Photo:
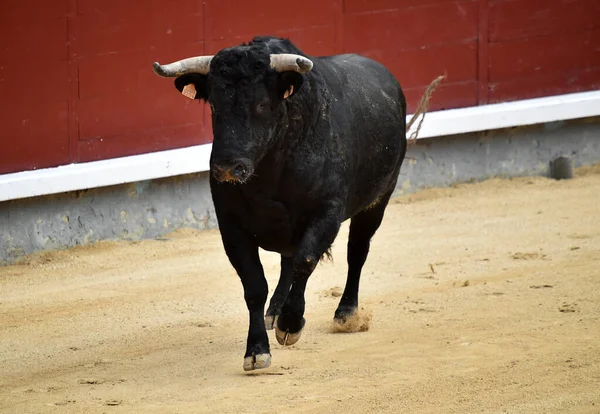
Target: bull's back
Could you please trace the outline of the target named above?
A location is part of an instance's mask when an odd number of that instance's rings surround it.
[[[334,98],[332,102],[332,124],[346,148],[346,160],[349,178],[349,215],[354,214],[370,204],[395,185],[400,166],[406,149],[405,118],[406,105],[404,96],[397,80],[383,65],[370,59],[355,55],[339,55],[327,59]]]

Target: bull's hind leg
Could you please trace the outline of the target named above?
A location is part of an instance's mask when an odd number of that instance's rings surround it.
[[[287,297],[291,287],[293,279],[292,264],[292,258],[281,256],[281,266],[280,279],[271,299],[270,303],[265,315],[265,325],[267,330],[271,329],[275,326],[278,317],[281,313],[283,305]]]
[[[361,272],[368,255],[370,247],[370,241],[382,222],[383,216],[392,192],[388,192],[375,204],[370,206],[366,209],[359,213],[351,219],[347,252],[348,272],[346,286],[335,314],[334,318],[336,322],[342,325],[346,323],[349,317],[355,314],[358,308],[358,295]]]

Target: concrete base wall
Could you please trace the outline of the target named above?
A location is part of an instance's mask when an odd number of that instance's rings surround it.
[[[101,240],[137,240],[147,238],[155,238],[182,227],[191,227],[199,229],[215,228],[217,224],[209,188],[208,172],[128,184],[4,202],[0,203],[0,262],[9,263],[26,254],[47,249],[58,249],[86,244]]]
[[[493,177],[509,177],[531,175],[548,176],[550,161],[560,156],[570,156],[574,167],[594,164],[600,162],[600,117],[574,121],[559,122],[476,133],[420,140],[409,149],[406,160],[399,177],[396,195],[408,193],[427,187],[445,187],[455,183],[475,181]]]
[[[47,249],[60,249],[102,240],[137,240],[145,238],[155,238],[182,227],[205,229],[217,226],[208,183],[208,172],[48,196],[9,201],[0,203],[0,263],[10,263],[27,254]],[[400,196],[427,187],[444,187],[456,183],[484,179],[497,176],[547,175],[550,161],[559,156],[570,156],[575,167],[600,162],[600,117],[581,120],[507,129],[421,140],[410,148],[399,178],[396,195]]]

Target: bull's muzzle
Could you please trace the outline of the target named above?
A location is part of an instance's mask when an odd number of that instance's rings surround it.
[[[253,165],[249,160],[241,159],[229,163],[223,162],[213,163],[211,170],[214,178],[219,182],[242,183],[246,182],[252,175],[253,171]]]

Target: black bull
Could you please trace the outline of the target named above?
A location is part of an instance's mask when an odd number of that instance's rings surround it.
[[[368,254],[371,239],[380,225],[388,202],[394,190],[407,147],[406,102],[402,89],[395,77],[380,63],[354,54],[319,57],[308,57],[288,40],[268,37],[256,37],[248,44],[222,50],[213,56],[192,57],[166,65],[153,64],[158,76],[175,78],[175,87],[187,97],[207,101],[211,105],[214,137],[210,163],[212,196],[225,252],[241,280],[249,315],[249,329],[243,367],[247,370],[269,367],[271,358],[267,329],[275,328],[278,343],[286,345],[297,343],[305,323],[305,290],[307,282],[320,259],[328,255],[342,222],[351,218],[347,251],[348,272],[346,286],[334,316],[336,322],[343,324],[357,311],[360,274]],[[281,253],[281,272],[279,281],[265,315],[268,288],[259,255],[259,248]]]

